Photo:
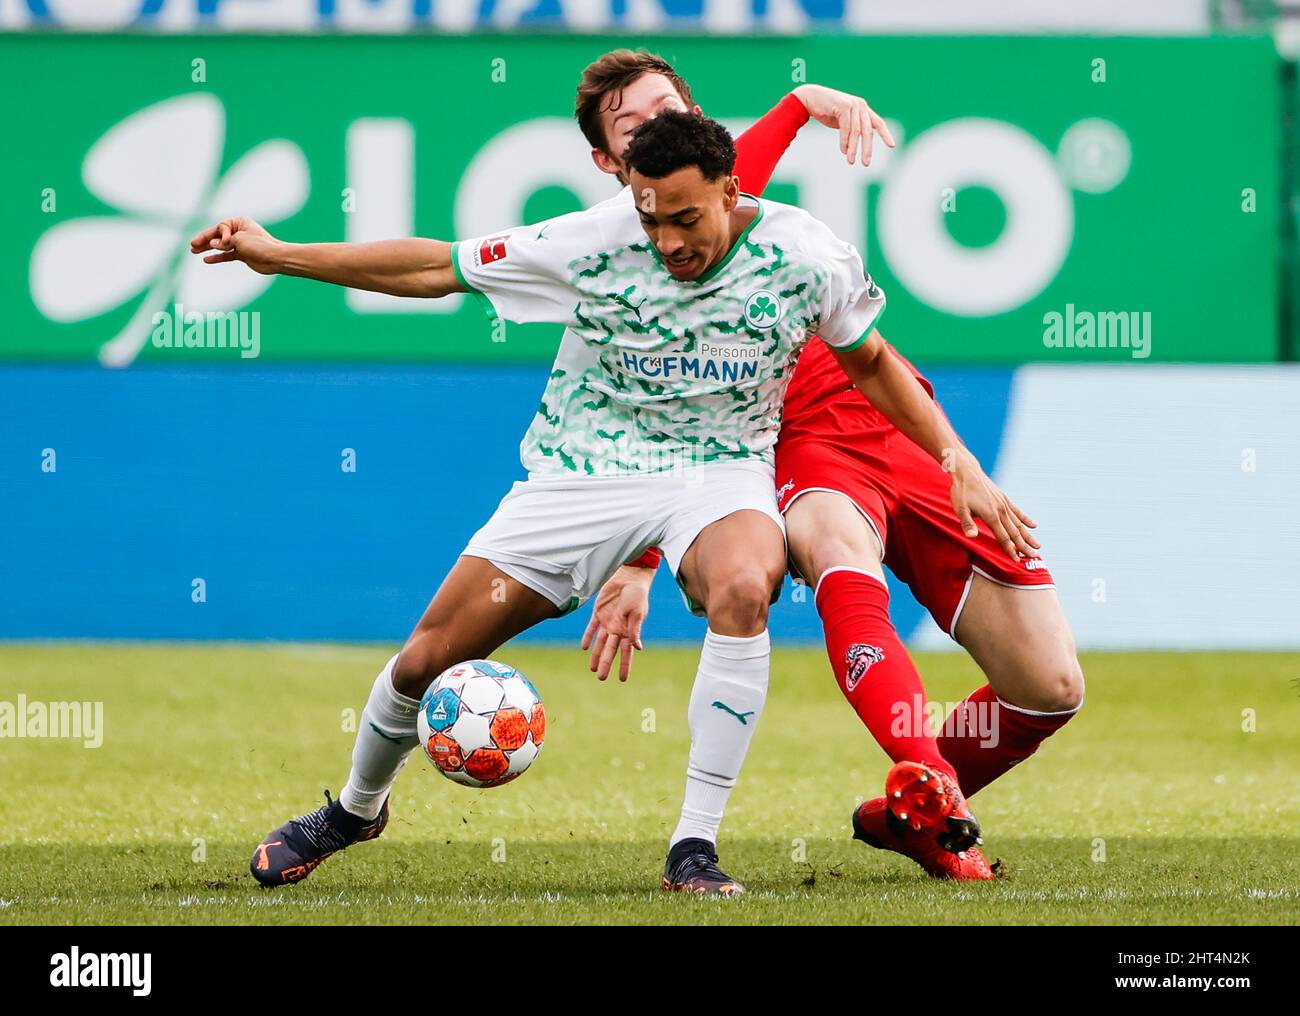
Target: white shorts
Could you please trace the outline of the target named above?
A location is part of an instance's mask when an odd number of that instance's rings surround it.
[[[784,534],[784,524],[776,503],[773,467],[759,459],[705,464],[678,471],[615,477],[539,476],[515,483],[489,521],[470,540],[463,555],[484,559],[568,612],[592,597],[617,568],[641,555],[649,546],[659,546],[675,577],[688,550],[703,528],[737,511],[748,509],[767,514]]]

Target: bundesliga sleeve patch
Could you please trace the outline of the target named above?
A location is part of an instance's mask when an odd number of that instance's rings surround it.
[[[480,267],[500,260],[504,260],[507,256],[507,249],[506,244],[509,234],[485,238],[476,252],[476,265]]]

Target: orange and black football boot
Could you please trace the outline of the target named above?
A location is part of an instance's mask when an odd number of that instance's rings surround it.
[[[731,896],[745,893],[744,887],[720,869],[716,850],[713,844],[703,839],[691,838],[682,840],[670,848],[661,885],[663,890],[687,892],[705,895]]]
[[[389,804],[386,798],[377,817],[371,821],[347,812],[337,800],[333,800],[327,789],[325,793],[327,804],[305,815],[292,819],[267,835],[257,847],[250,864],[251,873],[263,887],[272,888],[297,882],[303,879],[332,854],[355,843],[376,838],[383,832],[389,817]]]

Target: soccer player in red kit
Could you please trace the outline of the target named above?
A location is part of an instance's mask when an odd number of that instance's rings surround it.
[[[894,763],[886,779],[886,795],[865,801],[851,816],[855,838],[911,857],[934,877],[976,880],[994,877],[990,867],[973,842],[979,830],[964,800],[1022,761],[1079,710],[1084,685],[1070,629],[1025,517],[980,519],[954,512],[953,476],[868,404],[828,350],[814,343],[803,353],[787,392],[776,462],[779,505],[785,517],[792,569],[811,586],[824,629],[828,654],[842,692]],[[892,146],[887,129],[862,100],[820,88],[811,103],[794,92],[736,140],[736,172],[744,191],[761,194],[781,156],[810,115],[841,130],[841,150],[852,164],[859,146],[865,166],[874,129]],[[922,681],[890,619],[883,564],[908,586],[941,627],[970,653],[989,680],[966,697],[937,734],[929,720]],[[626,679],[645,615],[658,554],[652,551],[619,571],[600,592],[582,646],[592,648],[592,667],[603,679],[620,653],[620,678]],[[667,65],[651,57],[641,72],[624,81],[610,104],[623,110],[601,146],[587,129],[598,167],[619,175],[619,155],[636,124],[660,111],[621,101],[637,79],[658,74],[666,83],[675,77]],[[641,91],[652,103],[655,90],[642,81]],[[907,364],[932,396],[932,386]],[[971,454],[955,447],[952,457]]]

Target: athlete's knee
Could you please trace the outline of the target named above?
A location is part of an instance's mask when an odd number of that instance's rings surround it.
[[[742,636],[756,635],[764,629],[773,592],[780,580],[780,573],[756,564],[746,564],[738,567],[710,583],[706,609],[710,628],[719,634]]]
[[[1064,656],[1054,675],[1053,685],[1057,692],[1057,707],[1054,711],[1070,711],[1079,709],[1083,703],[1085,695],[1085,682],[1082,668],[1077,656],[1072,649]]]
[[[788,524],[790,553],[806,582],[813,585],[829,568],[842,566],[878,571],[881,560],[881,549],[874,533],[859,516],[852,524],[814,527],[807,525],[808,517],[804,517],[803,524]]]
[[[845,567],[867,570],[873,573],[880,572],[880,550],[868,533],[862,538],[846,538],[839,534],[827,534],[813,547],[810,555],[815,573],[818,579],[833,567]]]
[[[1025,707],[1044,712],[1069,712],[1079,709],[1084,700],[1084,677],[1081,665],[1071,645],[1048,658],[1043,659],[1037,666],[1034,676],[1032,701],[1022,703]]]

